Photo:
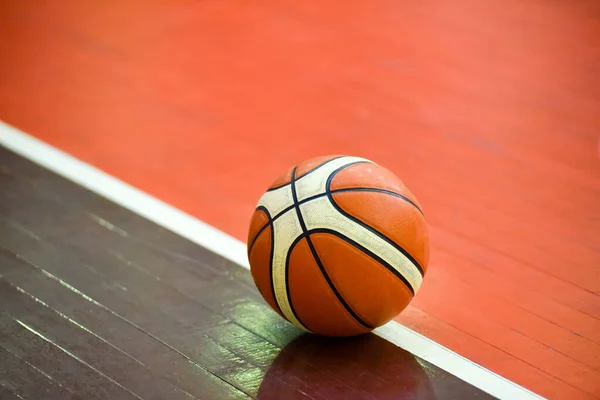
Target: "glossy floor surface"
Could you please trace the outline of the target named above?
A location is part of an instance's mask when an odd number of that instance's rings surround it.
[[[155,225],[130,212],[7,151],[0,150],[0,398],[49,399],[323,399],[486,399],[490,396],[373,334],[339,341],[302,333],[272,311],[258,294],[247,271]]]
[[[306,158],[326,154],[348,154],[368,157],[396,172],[420,200],[431,228],[433,257],[422,290],[397,320],[466,357],[549,398],[578,399],[600,398],[600,145],[600,7],[598,1],[423,1],[265,2],[217,1],[128,1],[109,6],[105,1],[68,1],[60,3],[27,0],[9,2],[0,8],[0,118],[243,240],[248,221],[259,195],[280,172]]]

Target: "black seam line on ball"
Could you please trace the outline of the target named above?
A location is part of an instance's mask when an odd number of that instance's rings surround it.
[[[363,321],[354,311],[344,299],[335,286],[325,268],[313,244],[309,234],[307,234],[307,228],[301,212],[297,196],[295,184],[296,180],[295,175],[296,169],[294,169],[292,173],[292,195],[294,204],[301,227],[313,257],[315,260],[322,275],[338,300],[352,317],[362,326],[370,330],[375,328]],[[291,305],[291,297],[288,295]]]
[[[415,290],[405,277],[387,262],[377,255],[359,243],[344,235],[334,230],[329,229],[325,228],[317,228],[307,232],[307,235],[309,235],[321,233],[330,234],[337,237],[342,240],[355,247],[364,253],[371,258],[379,263],[385,268],[391,272],[402,281],[409,290],[414,297],[415,293]]]
[[[270,214],[267,208],[263,206],[260,206],[255,209],[255,213],[257,211],[262,211],[266,213],[268,217],[268,221],[261,227],[252,240],[250,244],[250,246],[248,246],[248,256],[249,256],[256,242],[262,233],[269,227],[273,227],[273,223],[275,220],[275,218],[271,218]]]
[[[346,188],[330,190],[329,193],[333,194],[337,193],[350,192],[368,192],[381,193],[391,195],[399,198],[405,201],[410,204],[424,217],[424,213],[418,205],[409,198],[396,192],[384,189],[364,187],[352,187],[350,188]]]
[[[383,189],[363,187],[354,187],[352,188],[345,188],[332,190],[328,193],[332,194],[348,192],[368,192],[385,194],[397,197],[411,204],[423,215],[424,215],[420,208],[408,198],[398,193]],[[294,205],[289,206],[277,214],[266,224],[261,228],[255,236],[250,245],[250,251],[251,251],[257,239],[266,228],[276,220],[289,211],[295,208],[295,203]],[[326,191],[325,193],[314,195],[299,201],[298,204],[301,205],[305,203],[329,195]],[[262,205],[255,210],[265,209]]]
[[[273,224],[274,218],[272,218],[268,209],[264,206],[259,206],[255,208],[255,212],[260,211],[264,212],[266,215],[268,220],[267,221],[259,230],[254,236],[251,242],[252,244],[248,249],[248,256],[253,246],[257,239],[264,230]]]
[[[286,292],[290,308],[294,316],[300,323],[303,326],[307,329],[309,329],[300,319],[294,308],[290,291],[289,272],[289,262],[292,252],[293,247],[299,242],[298,237],[292,244],[289,248],[286,257],[285,270],[285,274]],[[297,168],[298,167],[294,167],[291,178],[291,184],[293,200],[295,207],[297,204],[297,197],[295,187],[295,176]],[[298,207],[296,211],[302,227],[304,232],[305,231],[302,218]]]
[[[268,221],[263,228],[271,226],[271,242],[269,260],[269,278],[270,286],[273,298],[276,306],[281,314],[281,308],[277,299],[273,283],[273,266],[274,244],[274,237],[273,220],[267,208],[265,207],[261,206],[256,209],[262,211],[267,215]],[[257,233],[253,241],[254,243],[256,239],[264,229],[260,228],[262,229]],[[252,248],[250,248],[248,252],[248,256],[249,258]]]
[[[337,156],[335,157],[330,159],[318,165],[301,176],[296,179],[299,179],[308,175],[329,163],[336,160],[347,156]],[[291,180],[290,182],[274,187],[270,188],[266,190],[267,192],[276,190],[282,188],[291,184]],[[296,167],[295,166],[294,171],[298,168]]]
[[[327,196],[329,200],[339,213],[370,231],[391,245],[411,261],[418,270],[422,277],[424,275],[424,271],[422,267],[407,251],[385,235],[376,229],[363,222],[357,218],[343,210],[336,202],[333,197],[333,193],[330,188],[331,182],[336,174],[348,167],[355,164],[361,163],[362,161],[352,163],[341,167],[331,173],[327,180],[326,186],[325,188]]]
[[[291,310],[295,317],[300,323],[305,328],[309,331],[312,332],[311,328],[301,320],[299,318],[294,308],[291,296],[290,289],[289,271],[291,254],[293,250],[296,246],[305,236],[303,233],[294,240],[290,246],[286,255],[285,270],[285,276],[286,292],[290,306]]]

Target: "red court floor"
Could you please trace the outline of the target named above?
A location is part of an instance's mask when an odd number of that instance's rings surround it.
[[[135,1],[109,2],[93,0],[55,2],[30,0],[5,2],[0,11],[0,118],[241,239],[245,239],[248,220],[261,193],[283,169],[315,155],[346,154],[367,157],[398,173],[419,199],[432,230],[432,262],[420,293],[398,321],[470,359],[548,398],[577,399],[600,398],[600,27],[600,4],[595,1],[492,0],[424,1],[245,2],[241,1]]]

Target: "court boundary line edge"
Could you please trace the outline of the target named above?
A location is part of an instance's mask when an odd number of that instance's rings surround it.
[[[249,265],[246,252],[246,244],[218,229],[88,164],[0,120],[0,145],[41,166],[177,234],[249,270]],[[374,330],[375,334],[468,383],[497,398],[515,400],[544,399],[541,396],[487,369],[420,334],[392,320],[387,324]]]

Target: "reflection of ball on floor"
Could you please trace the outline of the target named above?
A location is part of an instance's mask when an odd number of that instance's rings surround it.
[[[297,326],[317,334],[332,336],[348,336],[364,333],[389,321],[405,308],[421,285],[429,254],[429,242],[426,224],[418,202],[412,194],[394,174],[373,162],[358,157],[321,157],[304,162],[276,180],[262,197],[251,220],[248,241],[248,255],[254,280],[263,297],[279,314]]]
[[[300,391],[310,397],[328,399],[436,399],[440,397],[429,374],[439,382],[449,383],[448,377],[431,369],[430,364],[418,359],[410,353],[382,338],[372,334],[349,338],[333,339],[304,334],[285,346],[269,367],[261,383],[256,398],[288,399],[293,398],[291,394],[281,392],[289,389]],[[473,398],[471,393],[461,393],[459,388],[459,393],[452,393],[452,399]],[[465,384],[457,387],[469,387]]]

